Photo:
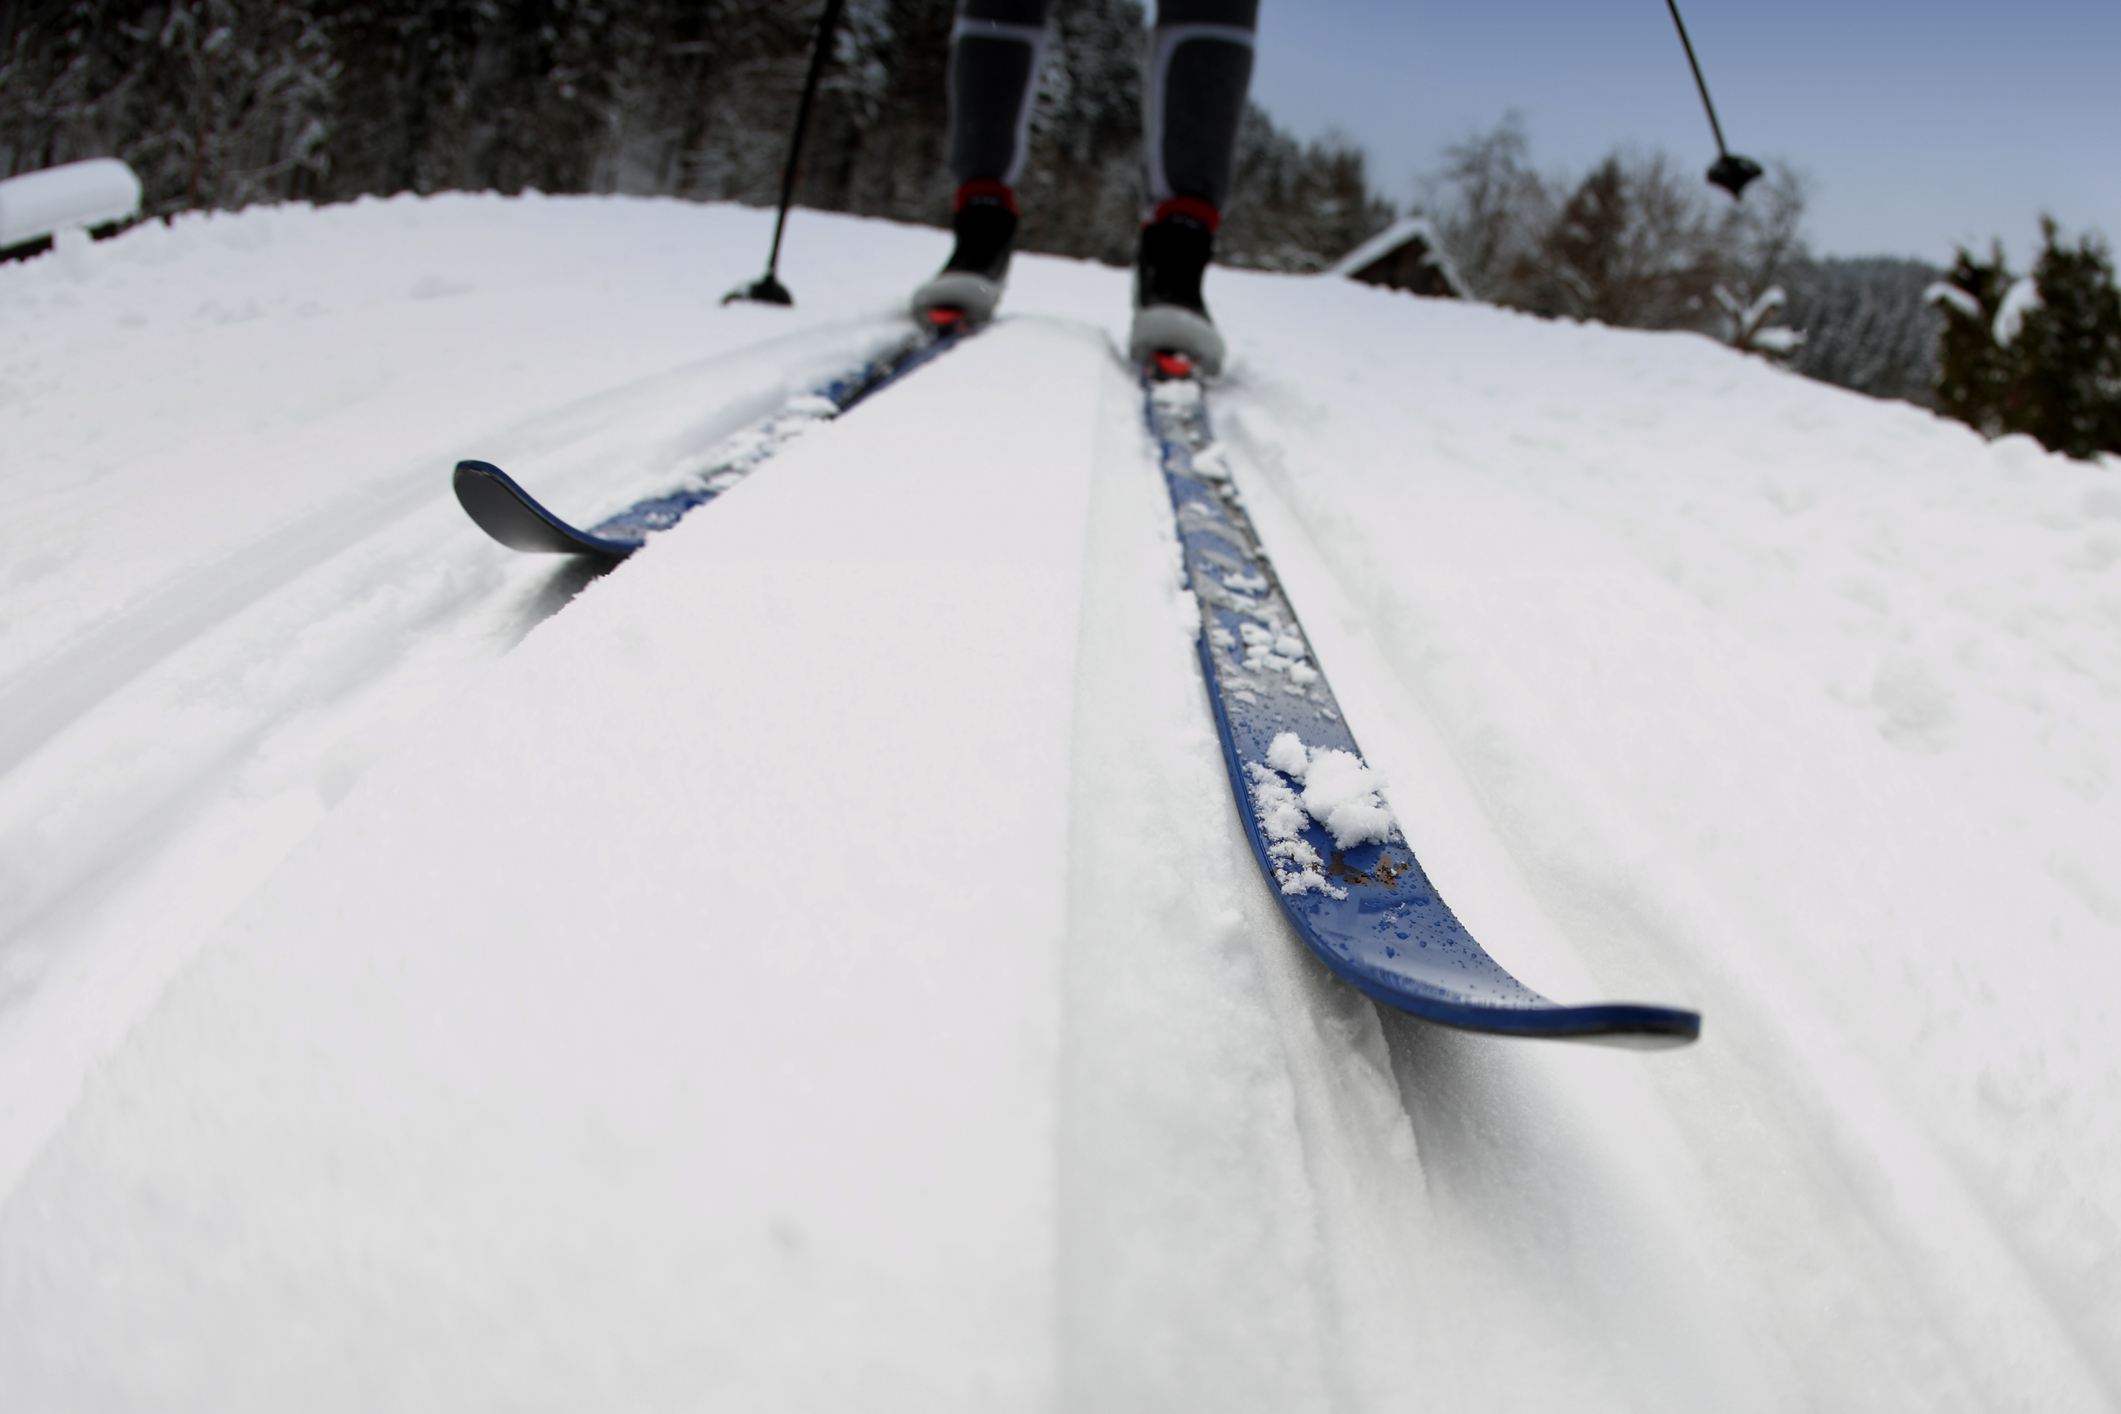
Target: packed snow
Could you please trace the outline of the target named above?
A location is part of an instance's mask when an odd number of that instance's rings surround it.
[[[2121,477],[1787,374],[1703,338],[1569,325],[1318,278],[1214,272],[1208,289],[1233,353],[1213,406],[1226,461],[1304,627],[1262,655],[1326,671],[1364,752],[1320,798],[1374,800],[1484,947],[1543,994],[1699,1006],[1702,1041],[1660,1055],[1462,1035],[1379,1011],[1303,952],[1249,854],[1206,706],[1164,490],[1120,346],[1125,272],[1022,256],[998,325],[836,420],[789,402],[902,334],[899,299],[943,258],[942,233],[797,212],[781,262],[794,309],[717,302],[757,272],[771,213],[664,201],[447,196],[179,218],[0,270],[0,1408],[2114,1410],[2121,1395]],[[579,525],[718,466],[751,474],[614,572],[503,551],[461,516],[448,472],[465,455],[495,461]],[[1288,793],[1301,810],[1322,763],[1282,750]]]

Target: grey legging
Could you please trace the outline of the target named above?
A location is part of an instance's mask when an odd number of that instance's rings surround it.
[[[1173,197],[1191,198],[1221,209],[1229,193],[1236,140],[1251,75],[1258,0],[1160,0],[1153,37],[1144,112],[1144,171],[1146,206],[1152,210]],[[949,68],[951,128],[949,164],[959,182],[996,181],[1014,186],[1021,172],[1047,17],[1054,0],[961,0]]]

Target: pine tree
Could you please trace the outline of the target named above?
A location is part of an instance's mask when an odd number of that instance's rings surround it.
[[[2006,414],[2012,375],[2010,355],[1994,338],[1995,321],[2013,281],[1998,242],[1986,264],[1961,247],[1936,301],[1946,317],[1941,340],[1936,394],[1939,410],[1993,437],[2010,430]]]
[[[2028,301],[2011,300],[2014,281],[1998,244],[1985,264],[1962,249],[1939,300],[1947,312],[1937,387],[1940,408],[1992,437],[2013,432],[2031,434],[2052,450],[2087,459],[2102,451],[2121,452],[2121,300],[2110,255],[2097,237],[2086,236],[2073,248],[2059,243],[2056,223],[2043,217],[2043,248],[2029,283],[2036,294]]]
[[[143,178],[143,208],[152,215],[193,207],[237,206],[279,196],[323,170],[336,62],[324,27],[309,7],[263,0],[183,0],[160,6],[113,0],[45,0],[0,6],[0,176],[94,156],[120,156]]]
[[[1368,191],[1365,156],[1357,146],[1335,135],[1308,146],[1277,130],[1264,110],[1250,104],[1240,129],[1229,215],[1218,238],[1218,259],[1229,265],[1292,272],[1319,271],[1392,222],[1395,211]]]
[[[2052,450],[2087,460],[2100,451],[2121,453],[2121,291],[2116,291],[2114,266],[2104,244],[2088,235],[2073,248],[2058,243],[2056,223],[2043,217],[2043,250],[2033,271],[2040,302],[2026,312],[2011,349],[2015,375],[2010,408],[2011,429],[2030,433]]]

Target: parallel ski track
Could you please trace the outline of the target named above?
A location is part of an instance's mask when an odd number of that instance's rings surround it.
[[[498,656],[610,564],[510,565],[452,516],[433,515],[448,493],[436,465],[424,459],[157,588],[55,653],[17,667],[0,686],[0,1088],[8,1088],[11,1042],[49,974],[90,936],[101,936],[110,903],[155,869],[266,750],[290,740],[283,728],[339,713],[361,695],[384,689],[422,652],[446,645],[468,665]],[[226,700],[244,699],[236,684],[313,626],[319,597],[338,607],[344,596],[315,592],[323,583],[357,597],[414,580],[423,586],[401,603],[384,594],[375,611],[387,617],[327,661],[300,669],[298,690],[270,693],[261,711],[227,717],[224,728],[171,745],[177,755],[149,776],[107,767],[94,740],[67,735],[100,717],[142,692],[168,691],[171,673],[191,674],[187,696],[227,683]],[[634,380],[520,424],[495,439],[513,452],[527,454],[574,446],[670,400],[729,360],[758,359],[760,345]],[[56,845],[41,837],[39,800],[51,795],[51,772],[26,770],[55,748],[94,764],[68,808],[90,816]],[[731,400],[695,433],[718,441],[778,407],[789,394],[778,386]],[[0,1193],[5,1187],[17,1156],[0,1155]],[[765,346],[818,339],[812,330]],[[440,679],[418,691],[448,691]],[[859,336],[873,347],[874,324]],[[328,749],[307,740],[296,751]]]
[[[519,552],[590,556],[618,562],[643,546],[651,534],[666,530],[749,474],[758,459],[770,456],[790,431],[768,426],[769,446],[748,453],[740,466],[708,468],[675,487],[643,499],[584,530],[557,516],[505,471],[489,461],[470,459],[458,462],[451,480],[458,500],[468,516],[500,544]],[[919,331],[855,368],[816,388],[813,395],[830,406],[823,418],[836,417],[943,354],[971,334],[962,326],[934,337]],[[813,413],[790,414],[796,431],[818,416]]]

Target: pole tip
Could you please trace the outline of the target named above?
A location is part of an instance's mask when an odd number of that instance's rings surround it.
[[[1725,153],[1707,170],[1706,181],[1727,190],[1735,199],[1741,199],[1745,187],[1764,174],[1761,165],[1747,157]]]
[[[721,301],[724,305],[740,300],[786,306],[790,306],[794,303],[792,294],[769,272],[751,285],[730,291]]]

